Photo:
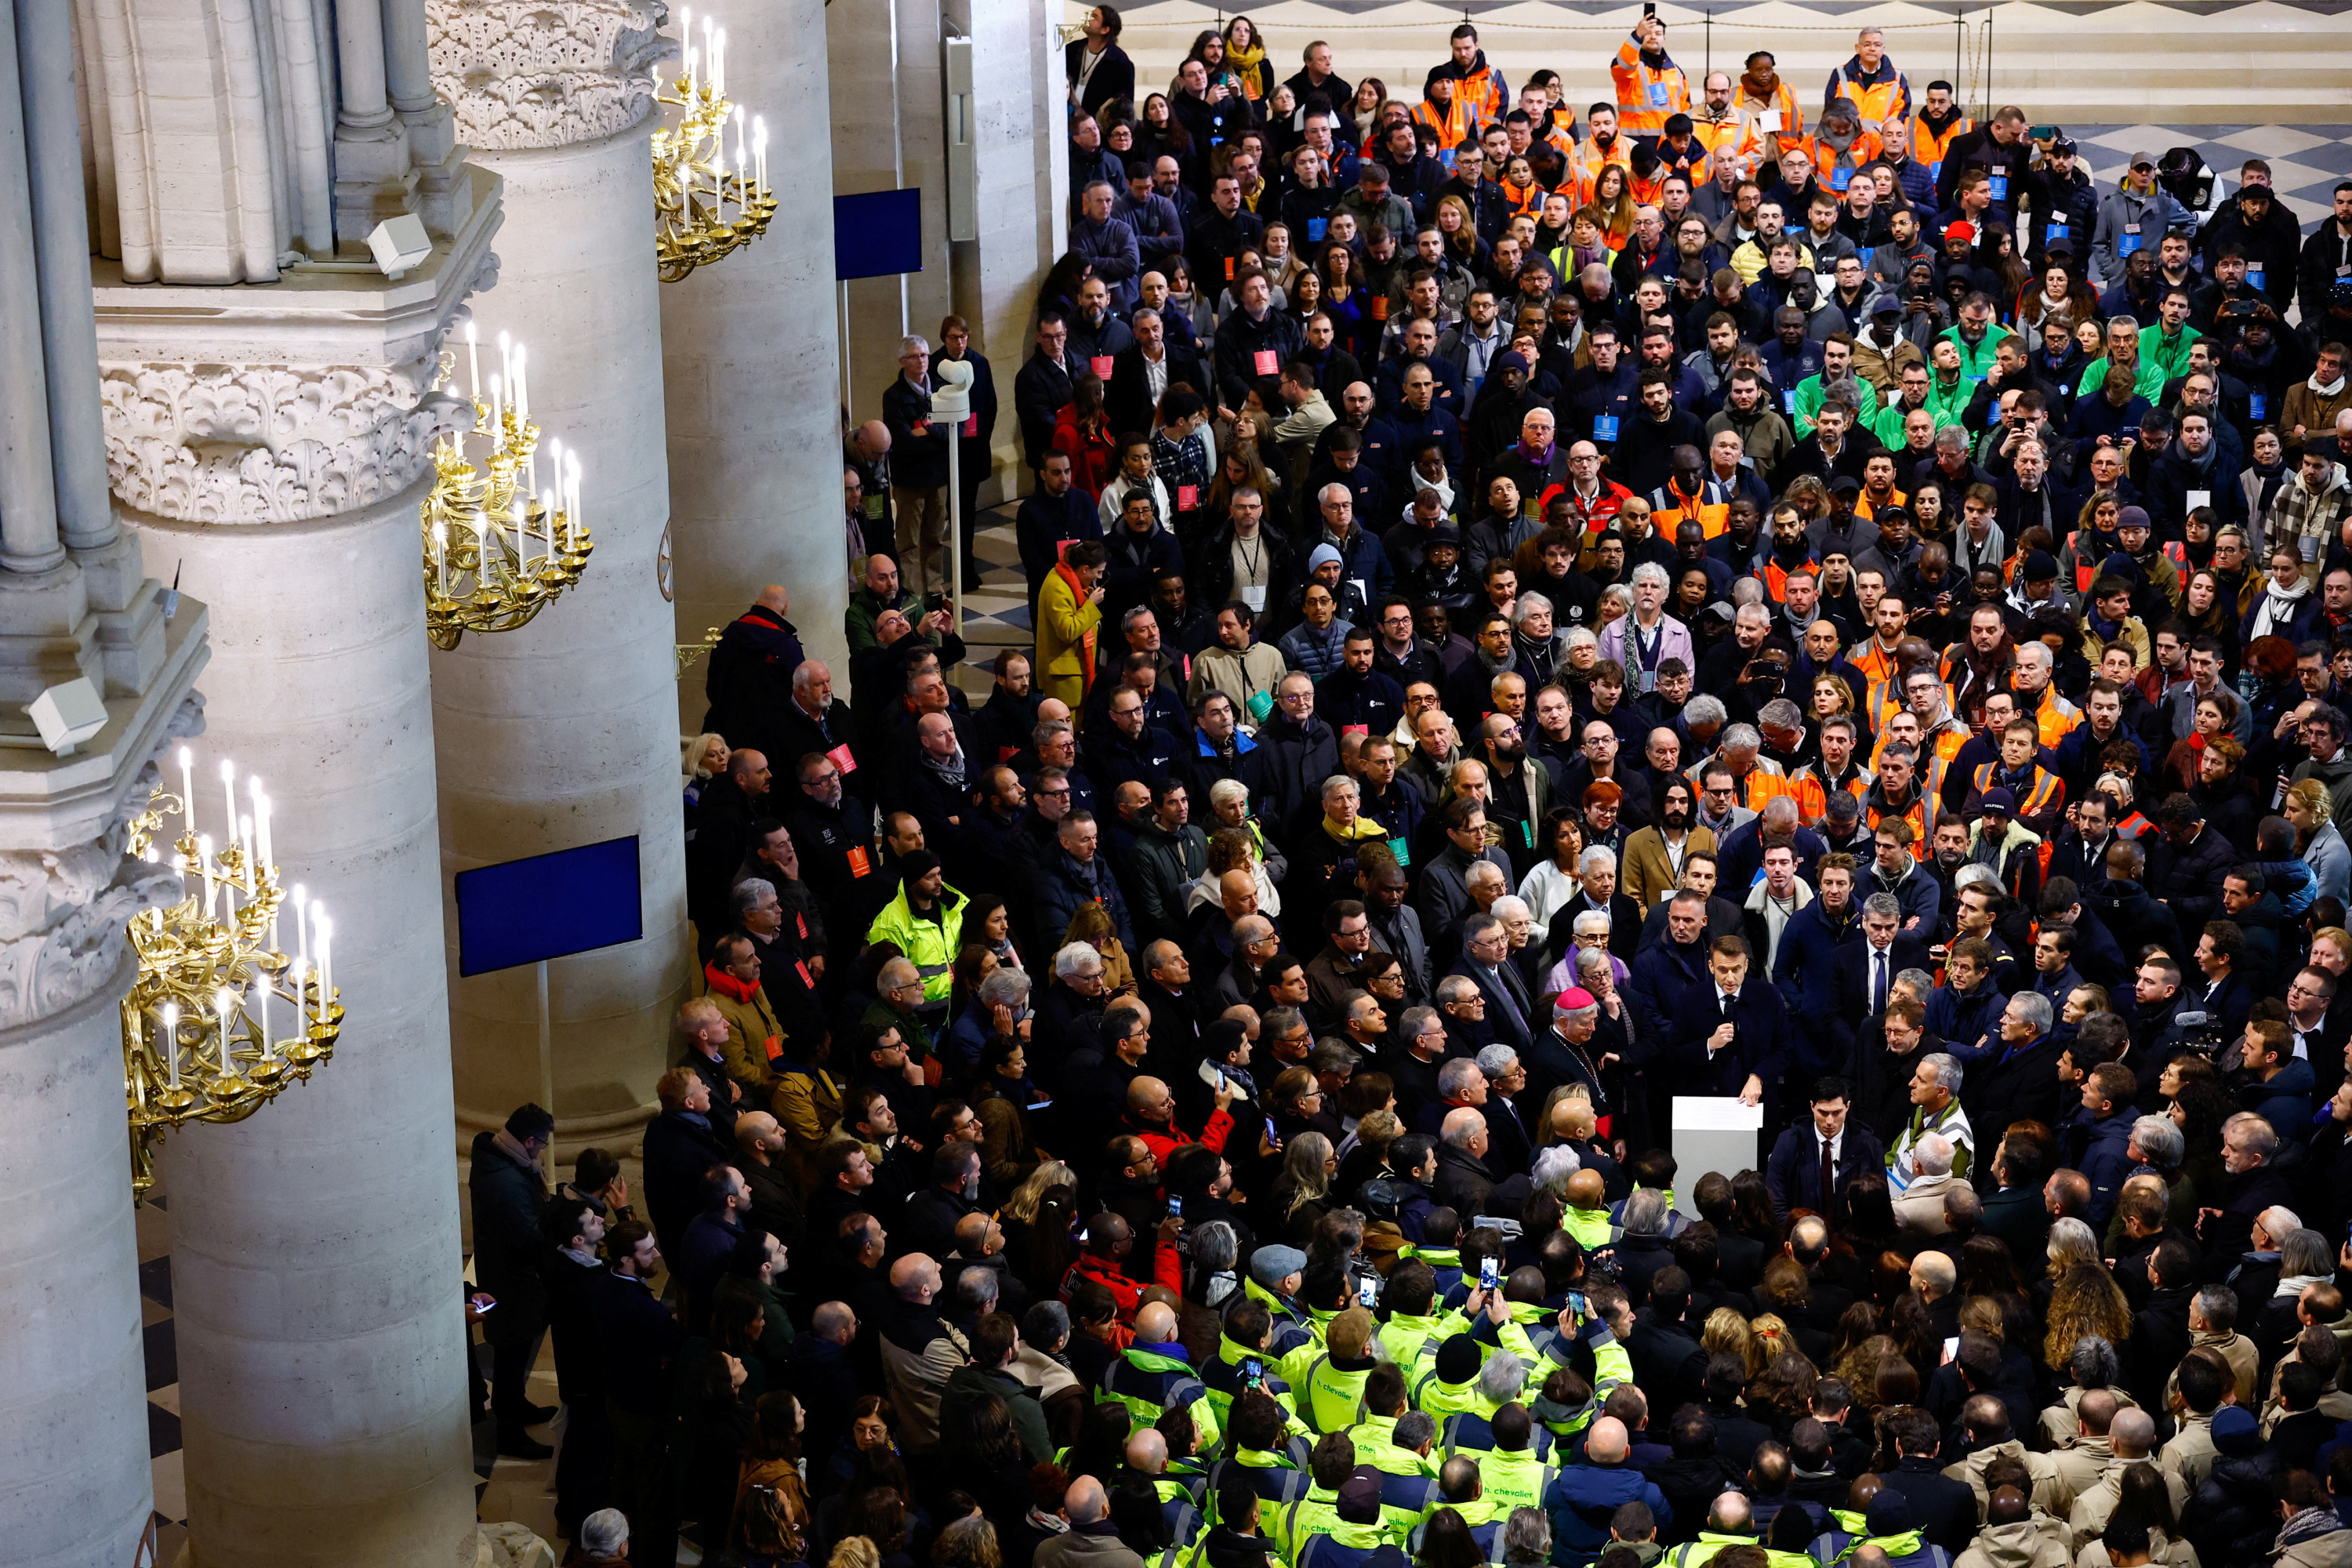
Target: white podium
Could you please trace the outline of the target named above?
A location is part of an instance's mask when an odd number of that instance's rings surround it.
[[[1671,1147],[1677,1165],[1675,1187],[1676,1210],[1694,1220],[1699,1218],[1694,1195],[1699,1177],[1717,1172],[1728,1178],[1746,1169],[1759,1169],[1759,1139],[1763,1119],[1763,1107],[1744,1105],[1737,1097],[1675,1097],[1672,1102]]]

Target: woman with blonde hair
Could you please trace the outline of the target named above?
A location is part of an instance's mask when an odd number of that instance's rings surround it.
[[[2345,900],[2352,888],[2352,850],[2333,821],[2333,799],[2325,784],[2317,778],[2306,778],[2288,787],[2281,812],[2296,830],[2302,857],[2313,873],[2318,897]]]
[[[1743,1363],[1748,1377],[1751,1378],[1763,1369],[1764,1363],[1758,1352],[1748,1320],[1731,1307],[1718,1307],[1709,1313],[1702,1329],[1701,1348],[1709,1354],[1726,1353],[1735,1356]]]
[[[1283,1172],[1274,1182],[1269,1198],[1274,1214],[1278,1216],[1292,1244],[1304,1249],[1313,1238],[1319,1221],[1331,1207],[1330,1185],[1339,1166],[1331,1140],[1322,1132],[1302,1131],[1289,1141],[1284,1154]]]

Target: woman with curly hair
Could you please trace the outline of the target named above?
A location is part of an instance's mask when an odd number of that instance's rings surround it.
[[[2134,1315],[2113,1275],[2094,1258],[2092,1261],[2069,1263],[2054,1281],[2042,1345],[2043,1363],[2052,1368],[2067,1366],[2077,1342],[2093,1335],[2116,1344],[2129,1341]]]
[[[1751,1379],[1744,1396],[1748,1409],[1773,1429],[1776,1436],[1783,1439],[1793,1424],[1811,1415],[1811,1405],[1821,1375],[1812,1363],[1800,1352],[1790,1348],[1775,1354],[1764,1369]]]

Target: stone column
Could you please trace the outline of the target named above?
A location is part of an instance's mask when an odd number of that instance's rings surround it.
[[[207,755],[264,777],[278,803],[274,837],[282,876],[328,904],[346,1023],[334,1061],[244,1123],[184,1130],[166,1142],[160,1169],[173,1208],[175,1301],[193,1563],[212,1568],[467,1568],[477,1558],[457,1185],[450,1178],[450,1089],[436,787],[418,508],[428,484],[427,447],[458,418],[449,401],[428,395],[436,355],[464,299],[493,276],[498,182],[474,170],[465,228],[397,285],[354,289],[350,274],[289,281],[275,289],[124,288],[101,266],[97,307],[116,500],[155,571],[213,605],[215,656],[207,676]]]
[[[184,601],[163,671],[146,694],[112,702],[105,750],[58,759],[38,750],[10,752],[0,772],[0,885],[7,889],[0,935],[0,1245],[11,1260],[0,1279],[0,1522],[12,1561],[44,1568],[131,1563],[152,1510],[144,1363],[124,1101],[121,1027],[118,1004],[135,973],[122,926],[137,910],[178,898],[179,879],[123,857],[125,825],[146,804],[157,774],[148,762],[170,736],[201,728],[201,710],[186,693],[204,656],[204,610]]]
[[[906,333],[920,334],[936,348],[940,321],[954,309],[946,238],[944,87],[940,0],[833,0],[824,12],[831,86],[832,189],[837,195],[919,186],[925,268],[920,272],[853,281],[849,286],[850,416],[858,421],[879,417],[881,395],[898,375],[898,340]]]
[[[1066,245],[1066,181],[1061,64],[1046,0],[945,0],[942,25],[972,39],[974,97],[971,119],[977,153],[979,237],[950,245],[953,277],[952,309],[971,325],[975,349],[991,360],[1001,407],[992,442],[995,486],[981,492],[983,506],[1019,494],[1025,481],[1018,422],[1012,405],[1013,378],[1031,351],[1037,284]]]
[[[764,584],[782,584],[792,594],[791,616],[811,656],[832,664],[837,686],[847,679],[842,619],[848,592],[837,416],[839,377],[830,195],[831,115],[824,54],[812,46],[827,26],[824,0],[774,0],[729,16],[728,92],[766,121],[779,217],[765,236],[736,254],[660,291],[678,640],[699,641],[705,628],[732,620]],[[677,687],[680,729],[698,730],[705,706],[700,665]]]
[[[528,347],[532,416],[548,436],[582,453],[583,507],[597,549],[580,584],[516,633],[467,638],[434,659],[433,695],[446,872],[631,835],[639,837],[645,940],[551,964],[559,1161],[576,1145],[625,1137],[656,1107],[652,1086],[666,1065],[669,1018],[688,982],[684,857],[679,816],[673,616],[658,574],[669,510],[650,153],[657,10],[655,0],[600,0],[552,11],[530,0],[431,0],[434,75],[477,162],[503,178],[502,287],[477,303],[475,320],[486,343],[503,330]],[[459,978],[455,905],[446,906],[459,1142],[542,1095],[531,970]]]

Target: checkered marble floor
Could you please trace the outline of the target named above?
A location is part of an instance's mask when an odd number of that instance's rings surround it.
[[[187,1538],[187,1514],[174,1320],[168,1197],[159,1193],[135,1210],[142,1316],[153,1503],[154,1563],[174,1563]],[[555,1534],[553,1482],[555,1458],[529,1462],[496,1455],[494,1428],[487,1420],[473,1429],[478,1517],[486,1522],[514,1521],[526,1525],[562,1555],[566,1546]],[[540,1405],[559,1405],[551,1343],[544,1339],[529,1385],[529,1398]],[[563,1417],[533,1433],[560,1449]],[[700,1563],[699,1553],[692,1541],[680,1541],[680,1568]],[[469,1351],[488,1376],[488,1347],[469,1342]],[[635,1184],[642,1173],[633,1155],[624,1158],[625,1174]]]
[[[2271,165],[2273,195],[2296,216],[2306,236],[2331,212],[2334,184],[2352,174],[2352,123],[2296,125],[2270,124],[2172,126],[2151,123],[2127,126],[2069,125],[2063,129],[2082,144],[2094,183],[2103,191],[2113,188],[2124,174],[2132,153],[2146,151],[2159,156],[2177,145],[2193,147],[2215,177],[2215,205],[2225,204],[2239,184],[2240,166],[2250,157],[2260,157]]]
[[[1021,573],[1013,521],[1018,503],[1010,503],[985,510],[975,538],[975,550],[986,570],[981,584],[966,586],[966,617],[963,633],[976,663],[987,662],[980,649],[1009,646],[1028,647],[1034,637],[1025,584]]]

